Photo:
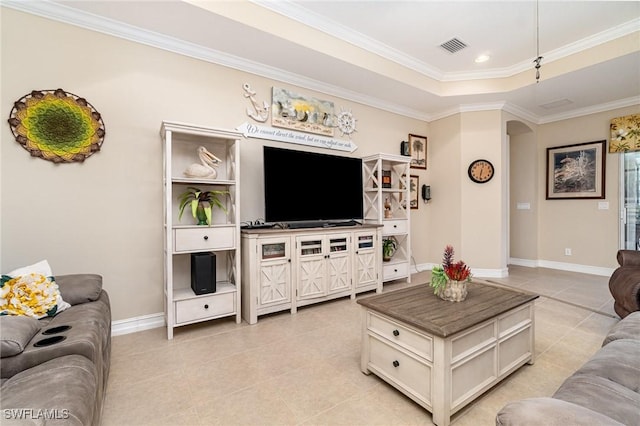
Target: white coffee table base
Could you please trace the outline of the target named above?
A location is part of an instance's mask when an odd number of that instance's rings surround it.
[[[432,413],[433,421],[438,426],[449,426],[451,416],[525,363],[534,364],[534,302],[530,301],[467,329],[446,337],[440,337],[397,320],[363,305],[361,369],[365,374],[374,373]]]

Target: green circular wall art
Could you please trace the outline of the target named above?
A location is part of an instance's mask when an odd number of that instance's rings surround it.
[[[105,134],[105,127],[100,114],[85,99],[59,89],[54,90],[35,90],[15,102],[8,121],[15,139],[33,156],[57,163],[66,162],[81,162],[96,152],[100,150]]]

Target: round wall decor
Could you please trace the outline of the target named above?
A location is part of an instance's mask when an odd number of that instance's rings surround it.
[[[60,89],[54,90],[35,90],[16,101],[10,113],[9,123],[15,139],[33,156],[57,163],[64,162],[81,162],[96,152],[100,150],[105,134],[105,127],[101,116],[86,99],[77,96]]]
[[[487,183],[494,177],[495,171],[493,164],[489,161],[484,159],[479,159],[473,161],[469,166],[468,171],[468,175],[470,179],[474,182],[479,183]]]
[[[349,136],[356,131],[356,120],[353,116],[352,111],[343,110],[338,114],[336,115],[337,127],[341,132],[343,136]]]

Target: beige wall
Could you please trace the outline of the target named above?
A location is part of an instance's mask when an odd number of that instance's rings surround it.
[[[502,229],[506,214],[502,189],[503,165],[502,150],[504,135],[502,129],[502,111],[466,112],[430,123],[431,140],[430,145],[431,167],[432,200],[427,207],[429,211],[429,226],[427,236],[429,243],[428,260],[433,263],[439,263],[444,247],[449,244],[454,246],[456,259],[463,260],[477,270],[499,275],[497,271],[506,268],[505,243],[504,238],[506,234]],[[491,161],[497,172],[492,180],[484,184],[473,183],[467,176],[468,165],[475,159],[485,159]]]
[[[467,263],[485,269],[506,269],[506,263],[504,233],[502,225],[506,219],[505,197],[502,191],[502,180],[505,175],[502,154],[505,134],[502,128],[502,111],[491,111],[469,112],[462,114],[461,137],[462,146],[460,175],[462,176],[461,195],[462,201],[461,205],[462,241],[461,253]],[[487,159],[495,166],[495,177],[485,184],[474,183],[468,177],[468,167],[475,159]]]
[[[501,270],[506,253],[507,191],[507,122],[516,118],[499,111],[467,112],[440,119],[429,124],[301,88],[8,9],[2,8],[2,47],[0,115],[7,118],[14,101],[34,89],[61,88],[87,98],[104,117],[107,134],[102,150],[82,164],[59,165],[33,158],[15,142],[6,121],[1,131],[0,158],[0,267],[5,271],[47,258],[56,273],[99,272],[112,299],[114,320],[162,312],[162,163],[159,130],[163,119],[232,129],[249,119],[245,112],[250,103],[243,97],[242,83],[250,83],[259,101],[269,100],[272,85],[335,101],[336,108],[352,110],[357,120],[357,130],[352,139],[359,148],[351,155],[362,156],[378,152],[398,153],[399,143],[412,133],[428,136],[427,170],[411,169],[423,184],[431,185],[432,200],[411,211],[413,260],[416,264],[439,263],[445,244],[455,245],[457,258],[462,258],[475,269]],[[522,197],[532,198],[532,211],[538,226],[537,242],[525,239],[531,217],[523,222],[511,212],[512,256],[603,267],[615,267],[614,253],[618,245],[618,156],[607,155],[607,199],[610,210],[597,210],[597,201],[544,201],[545,147],[606,139],[610,118],[637,112],[637,108],[628,108],[534,127],[538,161],[533,168],[530,162],[531,135],[511,135],[511,147],[518,145],[511,159],[529,176],[515,176],[511,186],[511,207]],[[261,148],[265,141],[249,139],[241,146],[242,220],[253,220],[263,216]],[[467,177],[467,166],[475,158],[488,158],[497,168],[495,179],[484,185],[473,184]],[[574,249],[571,259],[564,256],[565,246]],[[537,188],[531,187],[532,167]]]
[[[353,156],[362,156],[377,152],[399,153],[399,142],[406,139],[408,133],[428,135],[426,123],[260,77],[105,35],[3,8],[2,13],[2,53],[0,114],[6,119],[2,128],[0,166],[2,204],[1,209],[1,264],[3,272],[47,258],[56,274],[90,272],[102,274],[113,303],[113,319],[118,320],[162,312],[162,153],[159,133],[161,120],[170,120],[232,129],[248,120],[245,109],[250,105],[243,95],[242,84],[248,82],[256,92],[258,101],[270,100],[271,86],[286,87],[312,96],[333,100],[337,108],[351,109],[357,120],[357,130],[352,139],[359,147]],[[14,140],[6,121],[14,102],[32,90],[60,88],[84,97],[102,114],[107,130],[102,150],[83,163],[57,165],[32,157]],[[242,183],[241,216],[243,220],[256,219],[263,216],[261,140],[247,139],[241,149],[241,177]],[[414,211],[418,224],[425,210]],[[425,252],[417,245],[416,253],[423,257]]]
[[[606,177],[605,200],[544,200],[546,193],[546,149],[550,147],[589,142],[609,139],[609,125],[612,118],[639,112],[639,107],[634,106],[542,125],[538,129],[538,169],[539,231],[538,259],[550,261],[613,268],[617,266],[616,253],[619,246],[619,154],[606,154]],[[597,204],[602,201],[609,202],[609,210],[599,210]],[[564,256],[565,248],[572,248],[572,256]]]
[[[534,126],[529,127],[520,121],[512,120],[507,122],[507,132],[509,136],[509,187],[510,191],[509,198],[509,227],[510,247],[509,256],[513,258],[534,261],[538,259],[538,213],[541,202],[538,197],[538,151],[536,135]],[[518,204],[529,204],[529,209],[517,208]]]
[[[428,148],[428,161],[427,170],[429,178],[428,183],[431,187],[431,199],[426,205],[422,204],[420,208],[426,211],[425,222],[427,226],[424,234],[412,233],[414,249],[418,244],[418,238],[427,244],[424,261],[439,263],[442,257],[443,248],[447,245],[452,245],[458,250],[456,254],[464,254],[461,250],[462,233],[461,226],[461,208],[462,202],[460,188],[463,177],[462,173],[461,152],[461,138],[460,134],[461,116],[457,114],[449,117],[434,121],[430,125],[430,136]],[[412,229],[417,225],[415,219],[412,223]]]

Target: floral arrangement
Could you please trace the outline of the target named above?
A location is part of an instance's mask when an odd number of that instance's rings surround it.
[[[58,302],[60,295],[59,289],[53,278],[36,273],[33,273],[14,277],[3,275],[0,278],[0,315],[24,315],[39,319],[48,316],[54,316],[58,309]]]
[[[461,260],[457,262],[454,262],[454,250],[451,245],[447,245],[444,251],[442,265],[437,265],[432,268],[432,275],[430,284],[436,294],[445,287],[448,281],[471,281],[471,269]]]

